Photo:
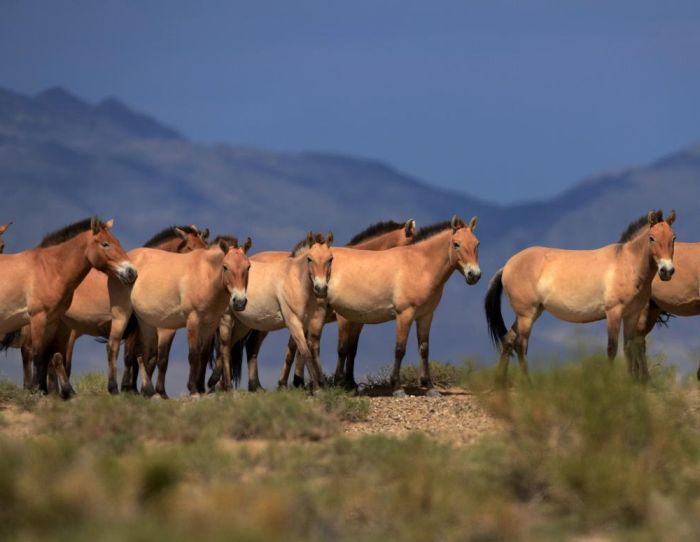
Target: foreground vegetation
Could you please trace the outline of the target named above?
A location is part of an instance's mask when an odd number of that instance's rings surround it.
[[[533,387],[475,395],[494,415],[504,421],[506,429],[471,446],[455,446],[416,434],[401,439],[382,436],[344,438],[342,427],[367,417],[368,400],[330,391],[313,398],[294,392],[256,394],[241,393],[211,396],[196,400],[165,401],[103,396],[104,382],[93,375],[79,382],[80,397],[67,403],[28,395],[5,382],[0,388],[4,427],[0,432],[0,532],[1,539],[132,540],[205,538],[256,540],[356,539],[462,540],[559,539],[584,533],[616,539],[693,539],[700,528],[700,438],[696,386],[677,382],[669,371],[657,371],[654,387],[646,389],[631,383],[623,372],[609,372],[603,359],[590,359],[534,375]],[[489,372],[460,368],[458,376],[443,366],[444,372],[470,390],[483,390]]]

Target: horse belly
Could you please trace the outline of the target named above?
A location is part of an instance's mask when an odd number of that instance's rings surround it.
[[[368,324],[376,324],[394,320],[396,316],[396,312],[393,305],[375,306],[366,306],[349,304],[340,302],[331,304],[332,308],[343,317],[353,322]]]
[[[264,310],[254,306],[250,306],[250,300],[248,305],[244,311],[234,313],[236,319],[249,328],[261,331],[273,331],[281,329],[285,327],[285,323],[281,311],[272,309]]]
[[[594,296],[590,297],[573,294],[550,296],[543,302],[544,308],[559,319],[575,323],[586,323],[600,320],[605,318],[605,305],[602,297]]]
[[[134,311],[139,319],[149,325],[157,328],[174,329],[178,329],[186,326],[187,321],[187,317],[179,303],[177,304],[167,304],[167,303],[155,305],[136,302],[132,303]]]
[[[0,316],[0,335],[14,331],[30,323],[30,317],[29,312],[26,308],[19,311],[15,311],[10,314],[3,312]]]

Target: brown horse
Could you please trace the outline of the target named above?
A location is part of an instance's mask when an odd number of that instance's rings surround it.
[[[128,297],[123,286],[117,281],[112,280],[103,273],[91,271],[76,289],[71,306],[62,318],[63,323],[71,329],[65,348],[66,371],[70,374],[75,341],[82,335],[109,338],[113,313],[122,313],[125,309],[119,306],[119,301]],[[208,229],[201,231],[194,225],[187,226],[172,226],[164,229],[146,242],[144,247],[171,252],[187,252],[206,247],[206,240],[208,236]],[[108,389],[110,393],[118,393],[116,357],[119,346],[117,342],[115,356],[109,358]],[[130,334],[130,342],[124,347],[130,355],[138,341],[138,334]],[[126,362],[125,379],[132,381],[130,373],[132,366]],[[125,355],[125,361],[134,356]]]
[[[425,227],[418,231],[410,245],[379,251],[369,251],[343,247],[334,249],[334,269],[328,284],[327,304],[339,315],[352,322],[368,324],[396,321],[396,335],[395,354],[391,382],[395,396],[404,396],[400,381],[400,370],[411,325],[415,320],[421,361],[421,385],[427,388],[430,395],[435,395],[428,365],[430,329],[434,313],[440,301],[445,284],[454,271],[459,271],[470,285],[479,281],[481,274],[478,259],[478,240],[473,232],[478,220],[474,216],[468,224],[455,215],[450,221]],[[325,318],[311,318],[308,333],[309,344],[316,346]]]
[[[237,343],[252,330],[267,332],[287,327],[302,357],[307,362],[313,354],[304,335],[311,315],[316,313],[319,298],[325,298],[334,254],[331,249],[332,233],[327,236],[310,232],[306,238],[281,260],[276,253],[261,253],[259,259],[251,259],[249,290],[249,305],[242,311],[225,315],[219,328],[220,350],[215,369],[209,380],[209,387],[213,388],[223,376],[222,387],[228,390],[231,380],[230,352],[232,345]],[[312,389],[320,386],[322,377],[318,360],[313,358],[310,368]],[[249,382],[259,383],[257,372],[257,356],[249,359]],[[237,358],[236,374],[240,374],[240,358]]]
[[[9,222],[9,223],[1,225],[0,226],[0,236],[1,236],[6,232],[12,223],[13,222]],[[0,237],[0,255],[4,252],[5,245],[4,240]]]
[[[160,353],[163,347],[158,342],[160,329],[170,329],[187,328],[190,371],[187,387],[192,394],[204,391],[200,376],[203,354],[227,307],[232,311],[243,311],[248,301],[247,292],[249,270],[251,266],[246,254],[252,243],[249,238],[241,248],[236,241],[230,244],[221,240],[212,248],[180,254],[145,248],[134,250],[132,258],[140,270],[140,278],[130,292],[131,308],[138,321],[143,345],[143,360],[149,360],[154,352]],[[167,358],[158,355],[158,381],[156,392],[165,397],[165,373],[167,369]]]
[[[652,283],[651,300],[639,320],[639,331],[645,336],[649,334],[657,323],[667,323],[669,316],[681,316],[686,317],[700,315],[700,243],[685,243],[679,242],[675,244],[674,261],[676,271],[672,281],[663,281],[656,277]],[[697,377],[700,381],[700,367],[697,372]]]
[[[637,327],[641,312],[649,303],[652,281],[657,273],[661,280],[670,280],[674,273],[673,257],[675,236],[671,226],[676,218],[673,211],[664,221],[662,211],[652,211],[646,216],[631,224],[618,243],[595,250],[568,250],[538,247],[528,248],[513,256],[491,280],[485,300],[485,310],[489,331],[494,343],[502,346],[498,370],[498,384],[505,384],[509,359],[514,349],[517,353],[522,371],[527,376],[527,354],[529,338],[534,323],[545,309],[562,320],[577,323],[586,323],[606,319],[608,328],[608,356],[611,363],[617,354],[620,325],[624,325],[624,350],[630,372],[643,380],[648,379],[648,369],[643,358],[639,370],[635,361],[639,335]],[[500,299],[504,288],[516,318],[510,330],[506,329],[501,312]]]
[[[126,284],[133,284],[138,274],[116,237],[110,232],[114,221],[102,223],[96,216],[71,225],[46,236],[37,248],[11,255],[0,255],[0,268],[3,279],[0,283],[0,334],[18,332],[28,323],[31,342],[31,356],[34,366],[32,387],[47,391],[47,363],[42,358],[45,349],[53,338],[61,318],[71,303],[74,291],[92,267],[107,273]],[[74,393],[65,375],[60,375],[62,395],[67,396]]]
[[[344,246],[365,250],[381,250],[409,244],[412,240],[416,229],[416,220],[410,219],[405,222],[386,221],[375,223],[353,237],[349,243]],[[336,315],[332,310],[327,310],[326,323],[338,321],[338,358],[334,382],[338,384],[342,383],[348,374],[346,386],[354,388],[354,361],[363,324],[349,321]],[[253,330],[245,343],[249,367],[257,368],[257,360],[260,348],[268,332]],[[278,386],[283,387],[287,385],[290,367],[296,355],[296,342],[290,337],[283,367]],[[288,252],[264,252],[252,256],[251,261],[273,261],[288,258]],[[295,386],[304,386],[304,364],[298,361],[294,382]],[[253,375],[249,374],[248,386],[250,392],[261,388],[255,369]],[[238,347],[236,354],[242,356],[242,349]],[[240,361],[236,359],[235,366],[239,365]]]

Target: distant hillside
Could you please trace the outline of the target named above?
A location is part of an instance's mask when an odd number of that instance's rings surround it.
[[[476,287],[467,287],[461,277],[452,278],[433,325],[431,352],[436,359],[459,360],[472,353],[491,360],[493,356],[486,338],[481,302],[488,279],[515,251],[535,243],[575,248],[592,247],[614,242],[628,223],[653,207],[675,208],[678,213],[677,231],[681,240],[700,239],[700,215],[696,212],[700,195],[700,146],[689,148],[646,166],[605,174],[582,182],[551,200],[508,206],[490,203],[468,196],[471,180],[465,180],[464,193],[447,192],[376,161],[321,153],[284,153],[225,145],[197,145],[151,117],[135,112],[113,97],[93,106],[57,87],[31,97],[0,89],[0,222],[11,220],[16,224],[6,235],[7,252],[35,245],[46,231],[94,213],[116,220],[116,232],[128,247],[137,246],[166,224],[194,222],[213,231],[252,236],[255,250],[289,248],[309,229],[333,231],[340,244],[374,220],[416,218],[420,226],[459,214],[466,219],[478,214],[484,279]],[[393,350],[393,328],[382,325],[364,335],[358,360],[360,373],[390,362]],[[548,352],[589,329],[557,324],[545,319],[535,327],[532,344],[535,352]],[[674,346],[674,358],[687,364],[691,351],[699,347],[687,333],[682,335],[683,342],[672,341],[693,322],[674,323],[675,331],[659,333],[659,340]],[[262,367],[269,386],[279,363],[282,334],[263,349]],[[103,368],[102,351],[84,340],[80,347],[88,366]],[[329,328],[324,343],[324,361],[329,370],[334,363],[333,330]],[[18,365],[11,354],[3,369],[18,374]],[[184,358],[181,353],[175,365],[184,370]],[[418,357],[411,348],[406,361]]]

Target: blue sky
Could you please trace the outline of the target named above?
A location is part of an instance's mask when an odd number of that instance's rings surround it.
[[[700,141],[700,3],[695,1],[506,1],[462,2],[362,1],[258,1],[254,2],[110,1],[47,2],[3,0],[0,33],[0,85],[31,94],[58,84],[87,99],[98,100],[112,94],[171,125],[196,141],[242,144],[281,150],[324,150],[381,159],[434,184],[503,202],[551,196],[590,174],[644,162]]]

